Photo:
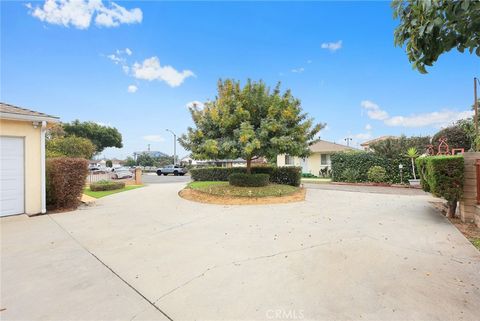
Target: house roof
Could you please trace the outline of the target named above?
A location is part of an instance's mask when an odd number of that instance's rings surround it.
[[[57,122],[59,118],[58,117],[39,112],[24,108],[23,108],[0,102],[0,118],[4,119],[8,119],[30,121],[38,121]]]
[[[310,151],[313,152],[338,152],[350,150],[355,150],[354,148],[340,144],[322,140],[320,140],[310,146]]]
[[[396,136],[383,136],[367,141],[366,141],[359,145],[361,146],[369,146],[371,144],[381,141],[389,139],[394,139],[399,137]]]

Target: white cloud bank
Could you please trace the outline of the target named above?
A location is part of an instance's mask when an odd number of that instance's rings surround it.
[[[188,70],[184,70],[180,72],[168,65],[164,66],[160,65],[160,61],[158,57],[155,56],[150,58],[146,59],[141,63],[136,62],[132,65],[131,69],[133,77],[137,79],[147,80],[150,81],[157,80],[166,82],[170,87],[176,87],[182,84],[186,78],[191,77],[196,75],[192,71]]]
[[[145,141],[154,142],[161,143],[159,142],[163,142],[166,140],[160,135],[145,135],[147,136],[143,136],[143,138]]]
[[[32,16],[44,22],[56,25],[62,25],[66,27],[72,26],[78,29],[88,29],[93,21],[98,27],[116,27],[122,24],[129,24],[140,23],[143,18],[143,14],[140,8],[134,8],[129,10],[113,2],[109,2],[107,6],[103,4],[102,0],[46,0],[42,6],[34,6],[28,2],[27,6]]]
[[[330,51],[331,52],[335,52],[340,49],[342,48],[342,40],[338,40],[340,41],[334,42],[322,43],[321,46],[322,49],[326,49]]]
[[[375,120],[382,120],[387,126],[396,127],[427,127],[431,126],[439,128],[442,127],[447,126],[458,120],[467,118],[473,115],[473,111],[459,111],[444,109],[440,111],[418,114],[414,114],[407,116],[390,116],[386,111],[381,109],[376,103],[368,100],[363,100],[360,105],[367,111],[368,117]]]
[[[131,93],[135,93],[138,89],[139,88],[135,85],[129,85],[127,89],[128,92]]]

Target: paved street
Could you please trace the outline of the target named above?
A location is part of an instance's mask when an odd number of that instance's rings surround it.
[[[165,176],[159,176],[155,173],[146,173],[142,175],[142,182],[145,184],[157,184],[172,183],[189,182],[191,179],[190,175],[180,176],[169,175]]]
[[[100,199],[96,205],[73,212],[28,218],[24,216],[1,218],[2,243],[1,292],[2,320],[163,320],[168,317],[173,320],[288,320],[477,320],[480,313],[480,254],[449,221],[431,208],[427,195],[399,195],[308,189],[306,202],[261,206],[224,206],[195,203],[179,198],[177,194],[185,183],[157,184]]]

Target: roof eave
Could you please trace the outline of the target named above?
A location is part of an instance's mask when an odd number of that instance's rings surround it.
[[[38,122],[44,121],[52,123],[59,122],[59,118],[58,117],[48,116],[26,115],[13,113],[10,113],[0,112],[0,119],[12,120],[21,121],[40,121]]]

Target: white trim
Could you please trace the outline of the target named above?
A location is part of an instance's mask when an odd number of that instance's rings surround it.
[[[0,119],[14,120],[21,121],[39,121],[58,122],[59,120],[58,118],[46,116],[42,116],[26,115],[11,113],[0,112]]]
[[[46,163],[45,138],[47,125],[47,121],[42,121],[41,128],[41,138],[40,136],[41,152],[40,150],[41,158],[41,212],[42,214],[46,213],[46,166],[45,161]]]

